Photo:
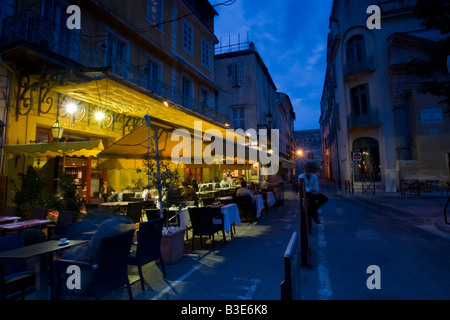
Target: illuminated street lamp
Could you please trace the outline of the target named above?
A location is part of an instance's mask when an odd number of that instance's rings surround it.
[[[302,157],[303,156],[303,152],[300,148],[299,151],[298,149],[296,153],[298,157]]]
[[[52,125],[51,130],[53,141],[58,142],[60,141],[63,135],[64,129],[60,122],[57,119],[56,122]]]

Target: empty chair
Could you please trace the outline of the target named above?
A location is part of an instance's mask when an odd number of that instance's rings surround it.
[[[34,208],[32,214],[31,219],[34,219],[45,220],[47,216],[48,209],[42,208]]]
[[[246,218],[246,220],[251,222],[256,221],[257,218],[256,205],[253,200],[251,196],[247,195],[245,196],[237,196],[235,197],[237,206],[242,219]]]
[[[221,204],[225,204],[236,203],[236,201],[235,197],[232,197],[230,196],[226,198],[223,198],[219,200]]]
[[[160,209],[145,209],[145,211],[147,218],[148,221],[157,219],[161,218]]]
[[[136,251],[131,251],[129,259],[129,264],[138,267],[142,290],[143,292],[145,289],[144,279],[142,271],[142,266],[158,259],[160,260],[164,280],[166,278],[166,274],[160,250],[162,231],[164,221],[162,217],[158,219],[140,223],[138,233]]]
[[[171,226],[177,227],[175,226],[180,226],[180,217],[177,211],[171,210],[164,210],[164,216],[166,220],[166,226],[172,227]]]
[[[56,223],[58,225],[62,225],[69,224],[75,222],[77,211],[60,210]]]
[[[133,297],[128,277],[128,263],[132,240],[135,230],[131,229],[123,232],[102,237],[97,251],[93,254],[94,258],[94,262],[60,259],[55,261],[55,271],[56,297],[59,299],[64,296],[88,296],[100,299],[104,297],[108,294],[126,285],[128,291],[129,299],[132,301]],[[70,266],[79,266],[81,274],[80,279],[81,283],[80,288],[68,289],[67,284],[68,277],[72,274],[66,272]]]
[[[195,236],[199,236],[202,244],[202,236],[204,235],[212,237],[213,251],[215,251],[215,243],[214,234],[222,230],[224,243],[226,244],[226,237],[225,235],[223,219],[220,208],[206,207],[200,208],[188,208],[189,215],[192,225],[192,230],[193,234],[192,241],[192,250],[194,250],[194,244]]]
[[[203,206],[213,205],[215,201],[215,198],[213,197],[204,197],[206,198],[202,198],[201,200],[203,204]]]
[[[21,292],[22,301],[25,297],[26,289],[34,289],[35,283],[35,273],[26,269],[26,259],[0,259],[0,300],[3,300],[12,295],[18,292]],[[0,237],[0,252],[7,251],[20,248],[24,246],[24,241],[22,233],[18,233],[16,234]]]
[[[135,193],[123,193],[122,196],[122,201],[126,202],[130,201],[132,200],[130,199],[135,197]]]
[[[46,228],[48,228],[48,238],[51,239],[58,239],[62,238],[67,237],[67,233],[72,224],[75,222],[77,211],[61,210],[60,211],[55,225],[50,225]]]
[[[142,207],[142,202],[129,202],[127,206],[127,215],[133,222],[134,223],[139,223],[141,220],[142,215],[142,211],[143,205]]]

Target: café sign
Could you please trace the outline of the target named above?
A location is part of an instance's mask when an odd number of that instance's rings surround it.
[[[421,115],[422,123],[425,124],[439,124],[443,122],[442,109],[440,108],[435,108],[431,109],[422,109],[421,111]]]

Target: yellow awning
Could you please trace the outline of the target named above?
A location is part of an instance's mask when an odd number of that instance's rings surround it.
[[[150,148],[150,156],[155,156],[155,144],[153,136],[153,129],[158,129],[158,150],[162,159],[171,160],[176,160],[177,164],[184,163],[186,167],[207,167],[213,163],[220,164],[231,161],[227,158],[212,155],[207,163],[203,155],[210,156],[211,150],[204,150],[213,142],[201,140],[201,137],[195,135],[191,130],[186,129],[185,133],[180,135],[180,140],[172,141],[172,133],[176,128],[170,124],[154,118],[151,122],[151,127],[150,132],[147,125],[143,125],[139,127],[132,132],[120,139],[98,154],[102,168],[129,169],[136,168],[136,163],[132,159],[142,159],[148,154],[148,148]],[[183,150],[183,152],[191,152],[187,154],[179,154],[180,146],[185,141],[187,141],[186,146],[189,146],[187,150]],[[246,162],[245,159],[239,159],[235,156],[231,160],[236,165],[239,163]],[[230,148],[227,144],[228,140],[223,140],[223,155],[226,156],[226,148]],[[194,138],[200,139],[201,150],[196,149]],[[232,143],[231,148],[233,148],[234,154],[237,155],[237,143]],[[245,155],[248,160],[248,147],[245,147]],[[122,161],[112,161],[106,159],[119,159]],[[175,148],[174,157],[172,154]]]
[[[62,142],[50,143],[36,144],[14,145],[7,145],[2,147],[7,155],[26,155],[40,157],[50,156],[54,157],[59,156],[75,156],[79,157],[83,156],[87,157],[92,156],[97,156],[104,148],[103,144],[101,140],[94,140],[96,141]]]
[[[92,104],[96,106],[103,107],[115,112],[121,113],[132,116],[143,117],[147,114],[154,118],[160,119],[172,124],[176,127],[194,128],[194,121],[202,121],[203,131],[210,129],[217,129],[224,134],[227,128],[224,124],[212,120],[187,108],[172,104],[167,106],[162,102],[150,96],[151,92],[146,94],[119,82],[108,78],[100,80],[94,80],[89,82],[55,87],[53,90],[72,98]]]

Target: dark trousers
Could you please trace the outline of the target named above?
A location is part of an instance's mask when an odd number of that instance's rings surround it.
[[[317,210],[324,204],[328,201],[328,197],[321,193],[317,192],[306,192],[307,199],[308,203],[308,211],[309,215],[313,218],[318,218],[318,215]]]

